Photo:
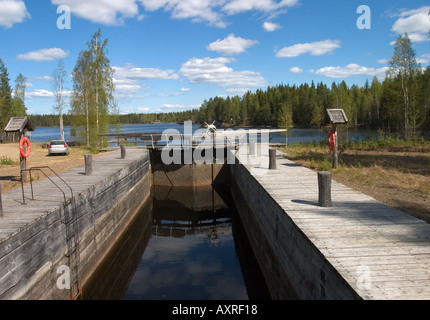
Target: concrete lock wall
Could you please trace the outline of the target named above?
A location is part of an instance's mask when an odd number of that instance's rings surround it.
[[[265,277],[272,298],[277,300],[294,299],[319,300],[360,299],[358,295],[316,247],[308,237],[298,228],[287,214],[242,164],[238,163],[230,167],[232,178],[232,194],[255,254]]]
[[[126,227],[150,196],[152,180],[148,153],[146,152],[143,156],[99,183],[91,187],[86,191],[75,196],[71,203],[53,209],[35,221],[24,230],[17,232],[4,243],[0,249],[0,277],[2,281],[0,285],[0,299],[74,299],[78,293],[77,289],[83,285]],[[66,285],[66,281],[70,279],[70,290]]]

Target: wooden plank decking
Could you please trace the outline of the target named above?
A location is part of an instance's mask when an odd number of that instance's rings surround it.
[[[334,181],[332,185],[332,194],[333,206],[328,208],[318,206],[318,180],[316,172],[298,165],[284,158],[282,152],[277,151],[277,170],[264,170],[259,174],[257,167],[267,168],[268,155],[262,156],[262,165],[245,165],[251,173],[254,167],[254,177],[286,212],[333,266],[363,299],[376,300],[410,299],[425,300],[430,299],[430,225],[425,222],[377,201],[370,197]]]
[[[59,190],[47,179],[37,181],[33,182],[34,196],[35,200],[31,200],[31,190],[29,182],[24,188],[26,206],[23,203],[22,190],[19,188],[3,194],[2,199],[4,216],[0,218],[0,245],[13,234],[21,231],[33,221],[45,215],[53,209],[62,205],[64,201],[63,193]],[[126,159],[121,159],[120,150],[114,151],[93,159],[93,175],[85,175],[85,166],[80,166],[65,172],[58,174],[72,189],[75,196],[127,166],[138,159],[143,156],[144,150],[137,148],[127,148]],[[71,194],[68,188],[59,179],[54,176],[52,180],[61,187],[65,194],[67,199],[70,199]],[[40,178],[45,176],[39,173]],[[37,171],[33,173],[37,176]]]

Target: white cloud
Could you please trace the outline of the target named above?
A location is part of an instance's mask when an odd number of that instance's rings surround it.
[[[391,30],[399,35],[403,35],[404,33],[408,33],[411,40],[415,42],[422,42],[428,40],[428,34],[430,27],[430,22],[428,14],[430,9],[430,6],[425,6],[418,9],[408,10],[402,12],[397,16],[399,17],[394,24]]]
[[[32,80],[38,80],[46,82],[50,82],[54,80],[55,79],[51,76],[43,76],[39,77],[33,77],[29,79]]]
[[[225,27],[226,25],[221,14],[216,9],[225,2],[222,0],[148,0],[139,0],[145,9],[149,11],[154,11],[162,9],[171,13],[172,17],[176,19],[191,19],[195,22],[200,22],[204,21],[219,27]]]
[[[268,12],[273,12],[294,6],[300,1],[296,0],[283,0],[278,2],[271,0],[230,0],[224,5],[223,10],[229,14],[235,14],[253,10],[257,11]]]
[[[202,106],[200,105],[191,105],[187,106],[178,104],[163,104],[161,107],[156,110],[156,111],[161,112],[173,112],[189,110],[199,108]]]
[[[23,22],[26,18],[30,18],[30,14],[28,12],[25,3],[21,0],[0,0],[0,26],[3,26],[7,28],[11,28],[15,23],[19,23]]]
[[[55,96],[53,92],[43,89],[39,89],[29,92],[26,93],[26,97],[29,98],[54,98],[54,96]]]
[[[385,64],[389,63],[389,60],[387,59],[381,59],[377,61],[379,64]]]
[[[297,44],[289,47],[285,47],[281,49],[277,52],[276,57],[281,58],[290,58],[299,56],[308,53],[314,56],[318,56],[333,52],[336,49],[341,47],[340,44],[341,42],[337,40],[326,40],[322,41],[309,43]]]
[[[150,108],[146,107],[136,107],[126,108],[122,107],[120,111],[120,114],[140,113],[148,113],[153,111]]]
[[[66,58],[69,54],[69,52],[67,52],[59,48],[50,48],[48,49],[42,49],[37,51],[33,51],[25,54],[19,54],[17,57],[18,60],[28,60],[40,62],[43,61],[51,61],[57,59],[61,59]]]
[[[235,37],[234,33],[227,36],[229,37],[222,40],[218,39],[217,41],[211,43],[207,46],[207,50],[211,51],[215,51],[223,55],[232,55],[239,54],[245,52],[249,48],[259,43],[255,40],[250,40],[239,37]]]
[[[428,64],[430,63],[430,54],[422,54],[424,55],[420,55],[417,59],[417,62],[423,64],[423,65]]]
[[[303,69],[302,69],[298,67],[292,67],[289,71],[293,73],[298,73],[296,74],[303,73]]]
[[[180,78],[173,70],[163,70],[156,68],[142,68],[136,67],[131,64],[128,64],[123,67],[113,67],[114,71],[115,71],[113,81],[115,85],[115,98],[136,98],[143,99],[151,95],[147,94],[142,94],[142,92],[150,90],[149,86],[141,84],[141,81],[154,79],[163,80],[175,80]]]
[[[286,8],[294,6],[298,3],[298,0],[283,0],[279,1],[269,0],[139,0],[146,11],[154,11],[162,9],[171,13],[172,17],[176,19],[191,19],[195,22],[206,22],[212,25],[223,28],[227,26],[227,23],[224,19],[226,14],[232,15],[249,11],[256,11],[274,15],[284,12]]]
[[[83,1],[69,0],[51,0],[52,4],[57,5],[65,5],[69,6],[73,15],[97,23],[108,25],[121,25],[124,23],[124,19],[138,16],[139,10],[136,0],[106,1],[108,0],[87,0]]]
[[[152,79],[175,80],[180,77],[172,70],[163,70],[156,68],[142,68],[136,67],[130,64],[129,64],[124,67],[113,67],[115,73],[115,77],[118,80],[123,79],[130,79],[141,80]]]
[[[133,93],[141,91],[144,89],[141,85],[137,84],[115,84],[115,90],[116,92],[129,93]]]
[[[332,66],[322,68],[314,72],[317,75],[325,76],[331,78],[346,78],[352,76],[376,76],[379,78],[385,78],[385,74],[389,67],[377,68],[378,69],[365,67],[357,64],[350,64],[344,67],[338,66],[334,67]]]
[[[268,23],[267,21],[263,23],[263,29],[268,32],[273,32],[281,28],[282,28],[280,24],[269,22]]]
[[[207,57],[202,59],[194,58],[191,59],[182,65],[179,73],[189,79],[191,83],[208,84],[213,84],[220,87],[227,88],[230,90],[239,88],[244,89],[248,89],[267,86],[267,81],[262,77],[260,73],[252,71],[236,71],[231,68],[226,66],[229,63],[235,62],[235,58],[229,58],[221,57],[212,59]]]

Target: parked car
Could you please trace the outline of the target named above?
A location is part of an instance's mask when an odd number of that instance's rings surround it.
[[[69,147],[66,141],[62,140],[54,140],[50,142],[48,146],[48,155],[61,154],[68,155],[69,153]]]

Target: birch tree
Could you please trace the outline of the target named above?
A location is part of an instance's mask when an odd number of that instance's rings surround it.
[[[413,78],[417,75],[418,65],[416,59],[416,55],[412,47],[412,43],[407,33],[405,33],[404,36],[400,36],[395,43],[394,54],[390,63],[390,68],[387,74],[391,77],[400,80],[401,85],[403,100],[404,132],[405,137],[409,138],[410,134],[409,129],[411,101],[412,84]]]
[[[53,85],[55,97],[55,103],[54,109],[58,112],[60,129],[61,139],[63,140],[65,139],[64,135],[63,114],[65,107],[64,85],[67,73],[64,64],[63,60],[59,60],[57,67],[54,71],[52,77],[53,75]]]
[[[101,32],[100,28],[93,36],[91,40],[87,45],[88,49],[81,52],[73,72],[73,91],[71,103],[72,112],[75,116],[77,126],[85,128],[84,134],[86,145],[94,147],[101,144],[98,134],[106,132],[108,127],[110,114],[115,105],[113,94],[114,90],[113,77],[114,72],[107,57],[107,49],[108,39],[101,40]],[[104,145],[108,142],[104,140]]]
[[[19,117],[24,116],[26,115],[25,98],[26,83],[27,79],[20,73],[17,77],[15,81],[15,86],[14,95],[12,101],[11,116],[14,117]]]

